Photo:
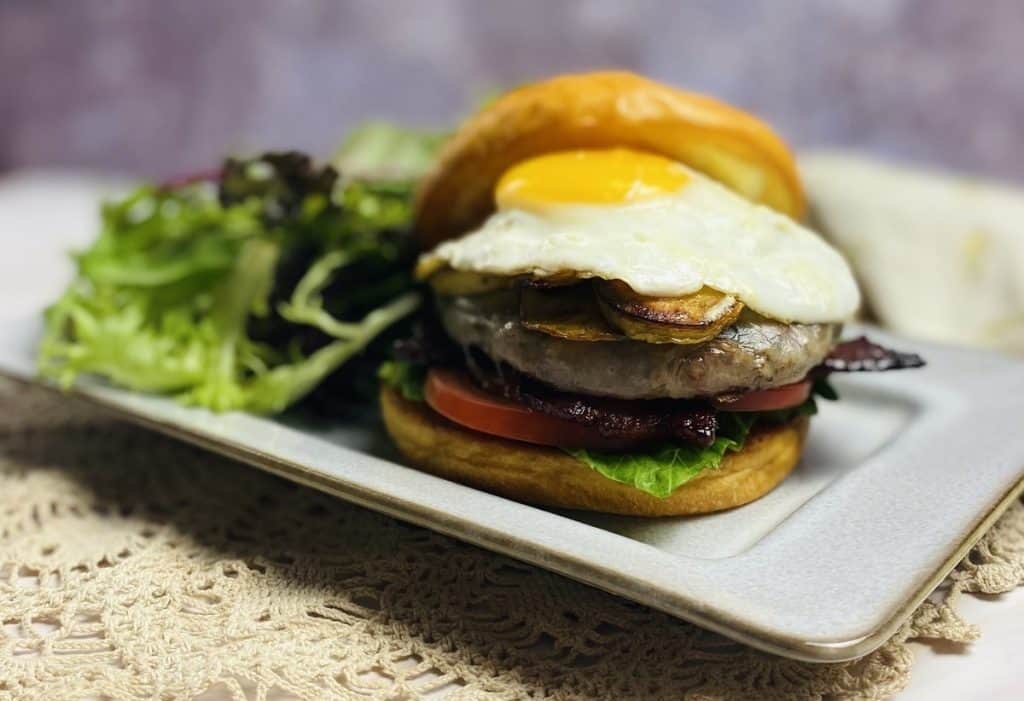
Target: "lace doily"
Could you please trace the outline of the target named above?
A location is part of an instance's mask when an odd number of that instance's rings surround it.
[[[904,687],[913,659],[906,641],[922,637],[968,642],[979,635],[952,607],[961,592],[1002,592],[1024,583],[1024,507],[1016,503],[951,576],[944,593],[923,605],[894,638],[866,658],[850,663],[814,665],[773,657],[648,609],[540,570],[374,513],[103,416],[85,405],[38,390],[0,385],[0,699],[196,699],[216,692],[234,699],[682,699],[883,699]]]

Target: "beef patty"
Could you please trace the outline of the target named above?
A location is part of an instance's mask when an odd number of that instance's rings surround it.
[[[630,340],[589,342],[560,339],[524,328],[520,322],[515,291],[503,291],[489,294],[438,298],[439,316],[448,334],[463,347],[475,346],[497,362],[503,362],[528,375],[565,391],[629,399],[686,398],[774,387],[798,381],[826,358],[839,336],[839,324],[787,324],[748,314],[710,341],[696,345],[656,344]]]

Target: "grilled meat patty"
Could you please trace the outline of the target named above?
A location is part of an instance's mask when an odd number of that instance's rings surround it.
[[[440,319],[448,334],[463,347],[477,347],[495,361],[505,363],[526,374],[565,391],[629,399],[682,398],[718,395],[736,391],[771,388],[798,381],[826,358],[839,337],[840,326],[831,324],[786,324],[748,314],[709,342],[694,345],[656,344],[630,340],[585,342],[560,339],[524,328],[520,322],[515,290],[468,296],[438,297]]]

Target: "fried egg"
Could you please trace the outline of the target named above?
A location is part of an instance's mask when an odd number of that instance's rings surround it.
[[[656,155],[623,149],[554,152],[523,161],[509,169],[495,186],[496,211],[479,228],[458,239],[445,242],[424,256],[423,269],[434,269],[446,265],[454,269],[503,276],[528,275],[542,278],[571,273],[581,278],[620,279],[640,295],[681,298],[706,286],[735,297],[758,313],[779,321],[810,323],[842,322],[852,317],[861,302],[857,286],[846,260],[817,234],[773,209],[753,203],[687,166]]]

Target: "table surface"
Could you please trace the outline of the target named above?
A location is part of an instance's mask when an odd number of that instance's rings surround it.
[[[1024,698],[1024,674],[1020,672],[1019,651],[1024,640],[1024,587],[999,596],[965,595],[957,606],[965,620],[978,626],[983,634],[979,640],[966,646],[948,644],[934,645],[917,642],[910,644],[916,658],[908,687],[895,698],[899,701],[959,701],[967,699],[1014,700]]]
[[[965,595],[958,608],[966,620],[979,626],[982,632],[981,639],[967,646],[948,644],[933,645],[917,642],[910,644],[916,658],[908,686],[892,701],[964,701],[975,699],[990,701],[1018,701],[1024,697],[1024,675],[1020,674],[1019,651],[1024,638],[1024,587],[997,597]],[[203,694],[202,701],[230,701],[230,694],[218,690]],[[267,701],[283,701],[271,693]]]
[[[1018,701],[1024,697],[1024,675],[1020,674],[1019,651],[1024,639],[1024,587],[999,597],[964,595],[958,608],[966,620],[979,626],[982,632],[981,639],[967,646],[948,644],[933,645],[917,642],[910,644],[916,658],[908,686],[892,701],[966,701],[972,699],[984,699],[988,701]],[[203,695],[202,701],[230,701],[228,693],[212,692]],[[271,695],[267,701],[277,701]]]

